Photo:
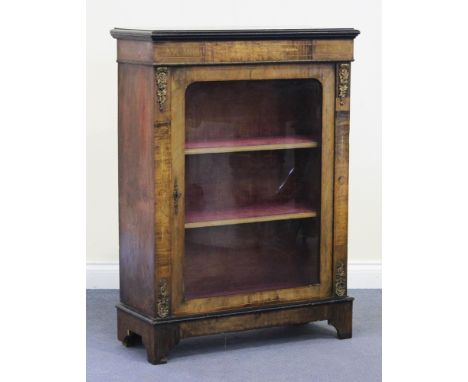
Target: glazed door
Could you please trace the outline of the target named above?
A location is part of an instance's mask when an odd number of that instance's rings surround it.
[[[175,199],[172,230],[172,315],[196,314],[242,307],[328,297],[332,290],[332,231],[334,98],[334,66],[327,64],[276,65],[197,67],[171,69],[171,115],[172,175]]]

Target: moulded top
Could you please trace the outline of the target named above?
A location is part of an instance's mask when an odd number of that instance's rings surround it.
[[[117,39],[152,41],[172,41],[176,40],[181,41],[214,40],[264,40],[287,39],[354,39],[361,31],[351,28],[306,29],[269,29],[223,30],[145,30],[114,28],[110,32],[113,37]]]

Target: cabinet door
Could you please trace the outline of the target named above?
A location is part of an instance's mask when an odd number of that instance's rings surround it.
[[[172,224],[171,295],[172,315],[197,314],[249,306],[296,301],[329,297],[332,292],[332,242],[335,72],[332,64],[268,65],[171,68],[170,87],[172,174],[174,203]]]

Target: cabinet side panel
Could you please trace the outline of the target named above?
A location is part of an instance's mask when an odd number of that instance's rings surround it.
[[[124,61],[134,63],[151,63],[153,54],[153,42],[130,41],[124,40],[119,40],[117,44],[117,58],[119,62]]]
[[[155,308],[154,293],[154,192],[153,149],[153,98],[154,90],[153,67],[124,64],[119,64],[119,136],[118,140],[119,168],[119,229],[120,251],[120,298],[123,303],[143,313],[153,316]]]

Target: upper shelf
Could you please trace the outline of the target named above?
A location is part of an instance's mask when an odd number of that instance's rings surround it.
[[[188,155],[217,153],[239,152],[252,151],[279,150],[288,149],[311,148],[318,147],[318,142],[308,137],[296,136],[286,137],[283,136],[279,137],[260,137],[230,140],[205,141],[193,142],[187,142],[185,146],[185,154]]]
[[[110,33],[113,37],[119,39],[139,40],[148,41],[198,41],[215,40],[219,41],[228,40],[264,40],[305,39],[354,39],[361,32],[353,28],[335,28],[313,29],[280,29],[226,30],[139,30],[133,29],[113,28]]]

